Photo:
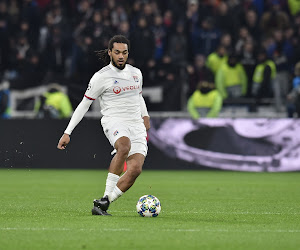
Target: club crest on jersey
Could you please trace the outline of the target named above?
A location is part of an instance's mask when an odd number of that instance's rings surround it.
[[[115,94],[119,94],[121,92],[121,88],[119,87],[115,87],[114,86],[113,91]]]
[[[116,79],[114,82],[114,84],[118,84],[119,83]]]
[[[133,78],[135,82],[139,82],[138,76],[133,76]]]
[[[113,134],[115,136],[119,133],[117,129]]]

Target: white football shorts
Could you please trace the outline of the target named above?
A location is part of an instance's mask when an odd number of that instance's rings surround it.
[[[146,137],[147,137],[146,129],[143,123],[127,123],[123,121],[111,121],[106,123],[102,124],[103,130],[110,143],[113,147],[115,143],[119,138],[124,136],[129,138],[131,142],[131,148],[129,152],[128,157],[136,153],[140,153],[146,157],[148,149]]]

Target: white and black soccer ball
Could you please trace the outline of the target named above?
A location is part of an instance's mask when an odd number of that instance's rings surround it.
[[[140,216],[145,217],[157,217],[161,210],[161,204],[158,198],[152,195],[145,195],[141,197],[140,197],[138,201],[136,206],[137,212]]]

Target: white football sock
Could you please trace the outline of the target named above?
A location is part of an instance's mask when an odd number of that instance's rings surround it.
[[[106,181],[106,186],[104,194],[104,196],[108,195],[109,196],[113,191],[116,186],[117,183],[120,177],[117,175],[112,173],[108,173],[108,175]]]
[[[109,201],[112,202],[116,200],[121,196],[123,195],[123,193],[116,185],[113,191],[108,197],[109,197]]]

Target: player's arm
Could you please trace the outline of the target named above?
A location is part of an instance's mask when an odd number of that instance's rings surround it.
[[[141,115],[144,121],[144,125],[145,125],[147,132],[150,128],[150,117],[148,113],[146,105],[143,97],[142,96],[141,94],[140,97],[140,103],[141,111]]]
[[[81,121],[85,114],[88,110],[93,101],[85,97],[83,99],[77,107],[73,114],[67,127],[63,134],[58,143],[57,148],[61,150],[64,150],[69,143],[70,141],[70,136],[72,132],[78,124]]]
[[[62,150],[66,148],[66,147],[70,141],[70,136],[72,132],[85,115],[93,101],[103,93],[104,89],[104,84],[97,84],[99,83],[103,83],[104,81],[103,77],[99,73],[95,73],[91,79],[82,101],[81,102],[77,107],[73,114],[69,123],[62,137],[61,137],[57,146],[57,148]]]
[[[140,93],[140,103],[141,115],[144,121],[144,124],[146,128],[146,130],[147,132],[150,128],[150,117],[147,110],[146,104],[142,95],[142,90]],[[142,89],[143,81],[143,77],[141,72],[139,70],[140,80],[141,87]]]

